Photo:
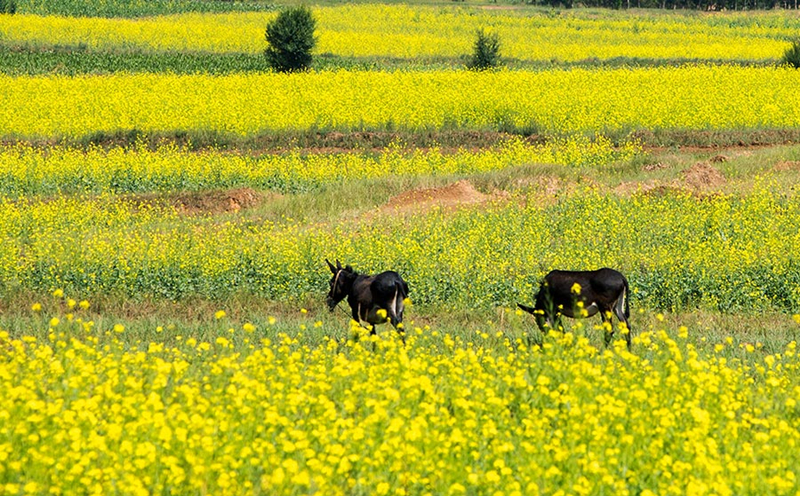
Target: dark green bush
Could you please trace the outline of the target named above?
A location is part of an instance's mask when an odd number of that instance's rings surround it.
[[[500,61],[500,43],[498,33],[487,33],[482,29],[478,30],[473,53],[467,65],[468,68],[474,70],[486,70],[497,66]]]
[[[316,22],[310,10],[303,6],[283,10],[274,20],[267,25],[266,32],[266,39],[269,45],[265,53],[268,62],[273,69],[280,72],[289,72],[306,70],[312,62],[312,50],[316,44],[316,40],[314,36]]]
[[[0,14],[15,14],[17,9],[16,0],[0,0]]]
[[[800,39],[794,41],[792,46],[786,50],[782,59],[782,62],[791,66],[796,69],[800,68]]]

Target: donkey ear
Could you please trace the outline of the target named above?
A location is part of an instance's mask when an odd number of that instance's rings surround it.
[[[337,270],[333,265],[328,259],[325,259],[326,262],[329,267],[329,268],[333,274],[336,274]]]
[[[342,267],[340,262],[337,258],[336,261],[336,265],[337,269],[342,269]]]

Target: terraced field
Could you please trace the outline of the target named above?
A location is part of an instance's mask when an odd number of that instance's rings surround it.
[[[800,204],[795,187],[800,179],[800,71],[776,65],[799,23],[790,12],[700,14],[458,6],[358,5],[314,7],[320,41],[313,70],[288,76],[269,72],[260,54],[272,6],[205,3],[189,14],[181,2],[103,3],[104,14],[135,11],[150,17],[62,17],[51,4],[30,1],[0,21],[0,295],[0,491],[4,494],[793,494],[797,493],[800,396],[796,342],[800,321]],[[544,337],[515,304],[532,302],[540,280],[550,269],[586,270],[605,266],[621,270],[630,282],[632,350],[617,338],[606,349],[600,319],[570,320]],[[362,273],[397,270],[409,284],[404,345],[388,324],[374,336],[343,312],[324,307],[330,274],[324,259],[343,261]],[[478,73],[462,69],[476,28],[489,27],[503,40],[504,68]]]

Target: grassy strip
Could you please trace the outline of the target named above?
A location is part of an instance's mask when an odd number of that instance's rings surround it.
[[[79,293],[56,297],[49,293],[20,290],[3,294],[0,298],[0,329],[10,332],[12,336],[32,335],[42,339],[46,339],[49,319],[70,314],[85,321],[94,321],[99,330],[111,329],[115,324],[122,324],[128,332],[118,338],[132,347],[155,340],[176,345],[177,328],[184,338],[194,338],[200,341],[213,341],[222,327],[240,329],[249,322],[259,329],[256,338],[274,339],[279,332],[294,334],[305,325],[305,339],[309,344],[320,343],[325,336],[341,339],[347,338],[349,327],[345,301],[341,308],[329,313],[324,301],[326,286],[303,299],[287,302],[273,301],[241,293],[232,295],[224,300],[193,298],[175,301],[108,294],[97,295],[87,299],[89,307],[83,310],[78,304],[84,298]],[[711,350],[732,336],[736,343],[730,351],[735,351],[739,343],[751,343],[770,353],[779,352],[787,343],[800,339],[800,326],[789,314],[776,312],[742,313],[722,313],[697,310],[662,313],[655,309],[640,306],[643,302],[633,301],[631,323],[635,334],[658,329],[677,329],[680,325],[690,328],[690,341],[700,349]],[[512,339],[529,335],[537,339],[539,334],[532,319],[526,315],[517,315],[514,308],[504,307],[467,309],[459,307],[430,305],[414,305],[406,311],[407,328],[432,328],[442,333],[465,338],[484,332],[494,335],[498,332]],[[599,316],[586,320],[564,319],[565,330],[585,335],[594,346],[603,347],[602,332],[593,328],[601,322]],[[380,334],[388,336],[394,332],[389,325],[378,327]],[[224,317],[218,318],[220,311],[224,312]]]
[[[234,1],[194,0],[141,0],[107,1],[99,2],[91,0],[17,0],[18,13],[45,15],[57,15],[81,17],[138,17],[195,12],[199,13],[269,11],[275,9],[275,3],[262,0]]]
[[[14,76],[104,74],[119,72],[192,74],[201,73],[218,75],[245,72],[270,72],[271,68],[261,54],[241,53],[143,52],[109,51],[88,51],[85,45],[63,47],[57,46],[46,48],[22,46],[8,46],[0,48],[0,73]],[[317,71],[341,69],[354,70],[376,70],[385,71],[461,69],[465,68],[468,57],[433,57],[411,58],[379,57],[352,57],[329,54],[322,54],[315,57],[312,68]],[[777,63],[772,61],[677,59],[665,59],[617,57],[610,59],[591,58],[578,61],[530,61],[515,59],[504,59],[500,65],[517,70],[550,70],[558,68],[601,68],[677,66],[701,63],[712,65],[764,66]]]
[[[224,74],[236,72],[260,72],[270,70],[263,56],[251,54],[166,53],[88,52],[79,47],[71,47],[66,49],[56,48],[50,51],[19,48],[15,50],[4,50],[0,52],[0,72],[14,76],[54,74],[72,76],[82,74],[107,74],[117,72],[165,72],[179,74],[201,73],[216,74]]]

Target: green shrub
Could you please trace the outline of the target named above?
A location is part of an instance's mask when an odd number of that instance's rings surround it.
[[[795,69],[800,68],[800,39],[794,41],[791,47],[786,50],[782,59],[782,62],[791,66],[795,68]]]
[[[482,29],[478,30],[473,53],[468,64],[468,69],[479,70],[485,70],[498,66],[500,59],[500,43],[498,33],[487,33]]]
[[[16,0],[0,0],[0,14],[15,14],[17,9]]]
[[[269,45],[265,53],[268,62],[272,68],[279,72],[290,72],[306,70],[312,62],[311,52],[317,42],[314,36],[316,22],[311,12],[308,8],[301,6],[282,11],[277,18],[268,24],[266,30],[266,39]]]

